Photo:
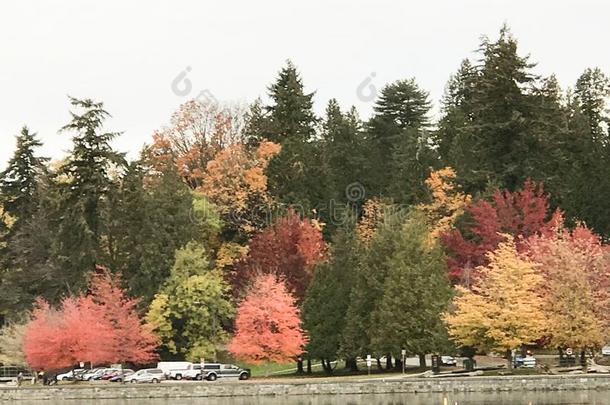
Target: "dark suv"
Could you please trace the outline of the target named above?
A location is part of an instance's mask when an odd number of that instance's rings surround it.
[[[241,380],[245,380],[249,378],[251,374],[249,369],[244,369],[232,364],[206,363],[203,368],[202,377],[209,381],[214,381],[218,378],[237,378]]]

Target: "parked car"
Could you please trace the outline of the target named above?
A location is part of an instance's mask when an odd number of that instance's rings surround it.
[[[124,378],[133,374],[134,374],[134,370],[130,369],[123,369],[123,373],[122,374],[120,373],[108,379],[110,380],[107,381],[114,382],[122,382]]]
[[[513,361],[513,363],[515,367],[533,368],[536,366],[537,359],[533,356],[529,354],[525,356],[521,355],[516,355]]]
[[[87,372],[83,373],[82,378],[85,381],[90,381],[99,379],[103,373],[104,373],[107,368],[108,367],[99,367],[87,371]]]
[[[109,368],[103,373],[99,379],[104,380],[108,380],[120,374],[121,373],[121,369],[117,368]]]
[[[441,364],[441,365],[450,366],[457,366],[457,361],[454,357],[450,356],[441,356],[440,360]]]
[[[57,380],[62,381],[72,381],[80,379],[85,371],[87,370],[84,369],[76,369],[63,373],[59,374],[56,376]]]
[[[609,345],[602,347],[601,352],[603,356],[610,356],[610,345]]]
[[[163,370],[156,368],[158,369],[143,369],[136,372],[126,377],[125,378],[125,382],[134,383],[159,383],[166,378],[165,377]]]
[[[203,368],[201,377],[196,379],[205,379],[209,381],[214,381],[218,378],[237,378],[241,380],[245,380],[250,378],[251,374],[250,369],[244,369],[232,364],[206,363]]]

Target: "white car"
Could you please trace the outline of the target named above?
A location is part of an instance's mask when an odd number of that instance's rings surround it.
[[[440,363],[441,361],[441,365],[451,366],[455,366],[457,365],[457,361],[454,357],[450,356],[441,356]]]
[[[69,371],[65,373],[59,374],[56,377],[58,381],[70,381],[74,380],[78,378],[82,375],[85,370],[86,369],[75,369]]]
[[[125,382],[130,383],[159,383],[165,379],[165,375],[161,369],[142,369],[126,377],[125,378]]]
[[[601,352],[603,356],[610,356],[610,345],[602,347]]]

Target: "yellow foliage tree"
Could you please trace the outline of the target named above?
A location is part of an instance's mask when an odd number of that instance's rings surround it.
[[[375,234],[379,224],[383,222],[388,206],[381,201],[381,199],[375,197],[368,200],[364,203],[362,216],[358,222],[356,231],[359,238],[364,242],[370,241]]]
[[[450,166],[431,172],[426,182],[432,196],[432,201],[427,204],[422,204],[417,207],[426,215],[429,224],[431,228],[430,233],[430,238],[434,240],[438,238],[440,234],[447,231],[452,227],[455,220],[463,213],[465,208],[471,201],[471,196],[461,192],[455,183],[456,173]]]
[[[481,276],[470,291],[457,285],[458,294],[453,299],[454,312],[443,315],[448,327],[448,331],[453,340],[462,345],[476,347],[480,350],[506,352],[510,368],[512,364],[510,352],[524,344],[530,344],[545,335],[547,324],[543,299],[540,292],[545,281],[537,268],[537,264],[518,253],[513,238],[506,234],[507,241],[499,245],[497,249],[488,255],[490,265],[479,268]]]

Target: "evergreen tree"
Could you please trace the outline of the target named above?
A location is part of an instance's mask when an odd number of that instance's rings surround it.
[[[373,237],[362,249],[362,256],[356,268],[347,311],[345,325],[342,334],[340,353],[345,358],[354,358],[372,354],[373,348],[371,341],[371,336],[376,333],[376,328],[371,328],[372,322],[372,313],[378,305],[380,298],[384,295],[385,281],[389,271],[386,258],[393,254],[396,242],[396,229],[400,227],[402,212],[385,216],[383,223],[379,225]],[[380,356],[385,353],[375,353]]]
[[[420,214],[413,212],[409,216],[402,227],[396,234],[396,240],[392,254],[386,258],[388,271],[384,284],[384,293],[373,312],[373,325],[377,325],[371,337],[371,343],[375,351],[382,353],[392,353],[396,356],[400,355],[400,350],[405,349],[410,354],[417,354],[421,357],[428,353],[440,352],[449,347],[448,338],[441,317],[449,302],[451,295],[451,288],[447,275],[444,255],[438,243],[430,244],[425,218]]]
[[[313,93],[305,93],[302,80],[293,63],[289,60],[281,70],[275,83],[268,88],[271,105],[265,107],[267,122],[262,134],[263,138],[273,142],[282,144],[289,139],[297,139],[303,143],[309,142],[315,134],[314,126],[316,118],[313,112]]]
[[[37,138],[36,134],[31,132],[25,125],[21,131],[20,135],[16,137],[17,145],[13,156],[9,161],[7,167],[0,175],[0,200],[2,204],[4,213],[12,218],[11,228],[13,232],[18,230],[21,222],[25,222],[36,208],[38,185],[41,176],[45,174],[45,163],[47,159],[38,157],[34,151],[43,144]]]
[[[587,69],[578,80],[574,93],[570,95],[568,102],[568,135],[566,143],[566,148],[569,152],[563,177],[564,183],[560,201],[568,217],[583,220],[595,230],[604,235],[610,235],[610,216],[604,207],[610,195],[609,165],[610,161],[610,147],[608,129],[610,118],[607,101],[610,96],[610,80],[598,69]]]
[[[321,359],[324,370],[330,374],[334,368],[330,364],[337,359],[340,347],[342,334],[345,324],[354,273],[359,264],[360,246],[352,221],[348,220],[345,226],[339,229],[333,240],[330,251],[330,260],[317,266],[315,272],[313,280],[307,292],[302,311],[303,325],[308,334],[309,341],[305,349],[310,357]],[[353,367],[355,363],[355,358],[348,361]]]
[[[544,154],[543,140],[532,133],[537,110],[534,86],[537,79],[530,71],[533,66],[526,57],[518,56],[517,43],[505,26],[501,29],[499,40],[492,42],[485,38],[480,48],[481,62],[474,66],[464,62],[456,76],[450,81],[445,99],[445,114],[441,122],[436,138],[445,165],[453,167],[461,175],[469,193],[483,192],[490,183],[513,190],[528,177],[536,177],[537,163]]]
[[[148,187],[145,183],[145,169],[135,162],[128,167],[119,187],[112,197],[115,201],[109,214],[106,252],[108,261],[115,270],[122,272],[132,295],[141,297],[144,304],[149,304],[159,287],[169,275],[174,259],[175,251],[197,237],[197,219],[194,213],[193,196],[187,185],[182,182],[178,173],[170,167]]]
[[[426,140],[426,130],[429,125],[429,117],[430,103],[427,92],[419,88],[414,79],[397,81],[384,87],[374,108],[375,114],[368,123],[367,141],[369,161],[367,169],[369,176],[366,187],[372,195],[382,195],[392,197],[398,202],[414,203],[418,201],[426,191],[424,182],[428,175],[428,169],[434,162],[430,160],[428,146]]]
[[[41,295],[51,298],[56,295],[52,274],[53,265],[49,260],[49,247],[53,233],[49,219],[53,212],[53,208],[49,202],[47,171],[45,165],[46,159],[37,156],[35,152],[41,145],[36,136],[24,126],[17,140],[16,150],[7,167],[0,175],[0,203],[3,208],[0,223],[0,314],[13,317],[28,309],[36,296]],[[10,223],[10,228],[5,222]]]
[[[45,175],[38,180],[37,189],[37,205],[30,213],[28,218],[24,219],[12,235],[6,246],[6,256],[11,258],[10,265],[0,276],[0,314],[4,313],[11,318],[17,316],[24,311],[30,309],[36,297],[42,297],[51,303],[58,303],[65,290],[65,286],[53,247],[56,242],[56,230],[61,217],[58,208],[59,195],[51,179]]]
[[[63,282],[71,289],[79,289],[84,286],[82,276],[85,272],[93,270],[101,257],[101,241],[105,232],[105,221],[104,214],[109,195],[117,180],[111,176],[111,170],[123,164],[123,157],[112,149],[110,143],[119,133],[105,132],[103,126],[105,119],[111,116],[103,108],[103,104],[89,99],[82,100],[70,98],[72,106],[83,112],[71,112],[71,120],[61,131],[73,132],[73,148],[67,161],[59,171],[68,180],[58,186],[61,187],[61,215],[55,248],[59,263],[63,269]]]
[[[320,149],[314,137],[317,120],[313,112],[312,105],[313,93],[305,93],[301,79],[294,65],[290,62],[280,71],[278,79],[269,88],[269,96],[272,102],[270,106],[266,106],[266,121],[263,127],[262,138],[281,144],[282,149],[271,161],[268,166],[266,172],[268,176],[270,192],[282,203],[295,205],[303,211],[308,212],[323,202],[325,197],[324,188],[320,180],[323,176]]]
[[[319,213],[323,222],[327,224],[324,230],[326,234],[331,235],[336,228],[336,224],[341,223],[345,216],[348,209],[359,211],[364,200],[366,194],[354,196],[349,195],[350,187],[356,186],[361,188],[365,179],[364,167],[366,163],[364,139],[361,122],[354,107],[346,113],[342,112],[336,100],[332,98],[328,104],[322,127],[321,138],[319,145],[322,156],[322,171],[324,176],[317,181],[323,183],[325,198],[325,206],[319,208]]]

